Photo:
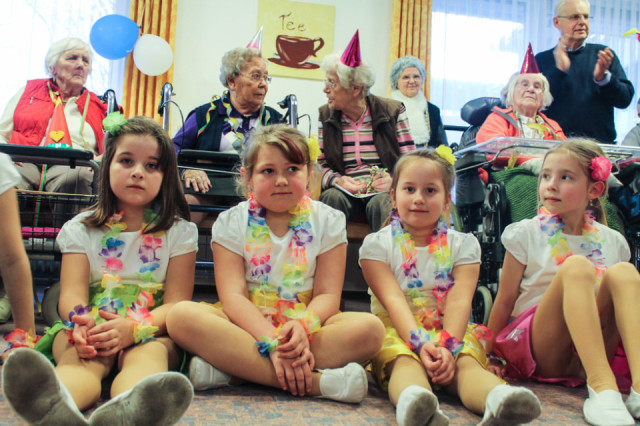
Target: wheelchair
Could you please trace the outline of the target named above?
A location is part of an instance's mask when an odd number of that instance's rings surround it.
[[[38,146],[0,144],[0,151],[10,156],[13,161],[41,165],[63,165],[71,168],[88,167],[93,169],[92,194],[44,192],[45,191],[15,190],[20,209],[21,229],[23,240],[31,268],[33,281],[35,310],[49,326],[59,318],[57,307],[59,295],[59,286],[60,266],[62,255],[56,242],[56,238],[63,225],[80,211],[94,204],[97,197],[99,163],[93,160],[93,152],[70,148],[66,149]],[[100,99],[107,105],[107,113],[119,110],[114,90],[108,89]],[[42,299],[38,295],[37,288],[44,288]]]
[[[454,153],[459,159],[456,163],[457,182],[456,187],[456,206],[459,218],[458,223],[462,231],[472,233],[479,240],[482,251],[482,263],[478,287],[472,309],[473,321],[481,323],[488,319],[493,298],[497,292],[505,251],[499,238],[508,223],[534,217],[537,213],[537,176],[521,164],[530,159],[543,157],[545,152],[560,142],[521,138],[501,137],[476,145],[467,142],[466,147]],[[600,145],[613,164],[613,175],[620,177],[622,184],[611,189],[609,198],[605,204],[609,226],[624,234],[631,249],[633,262],[638,268],[638,251],[640,247],[640,201],[639,197],[640,181],[640,164],[636,163],[640,158],[640,148],[604,145]],[[487,176],[486,184],[480,176],[479,169]]]

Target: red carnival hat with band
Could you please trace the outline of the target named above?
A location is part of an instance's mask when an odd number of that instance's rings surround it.
[[[536,61],[532,50],[531,43],[529,43],[522,66],[520,73],[521,74],[536,73],[540,73],[540,71]]]
[[[359,35],[359,31],[357,29],[354,35],[342,55],[340,61],[345,65],[352,67],[359,67],[362,63],[360,51]]]

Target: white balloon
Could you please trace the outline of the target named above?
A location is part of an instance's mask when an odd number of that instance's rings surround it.
[[[155,35],[145,34],[137,39],[133,52],[133,58],[136,66],[141,72],[150,76],[156,76],[165,73],[170,67],[173,61],[173,53],[169,44],[163,39]]]

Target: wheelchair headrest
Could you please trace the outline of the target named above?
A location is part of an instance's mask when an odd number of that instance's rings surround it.
[[[461,109],[461,118],[466,122],[472,126],[481,126],[487,117],[491,112],[492,108],[496,106],[503,107],[500,98],[490,97],[482,97],[468,101]]]

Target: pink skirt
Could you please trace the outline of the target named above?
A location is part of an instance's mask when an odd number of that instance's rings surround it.
[[[494,345],[494,351],[507,361],[505,377],[509,379],[518,380],[526,380],[533,379],[541,382],[561,384],[565,386],[574,387],[582,385],[585,383],[582,379],[574,377],[561,377],[555,378],[543,377],[535,374],[536,364],[532,352],[531,337],[532,323],[537,306],[537,304],[527,310],[510,322],[508,326],[498,333]]]

